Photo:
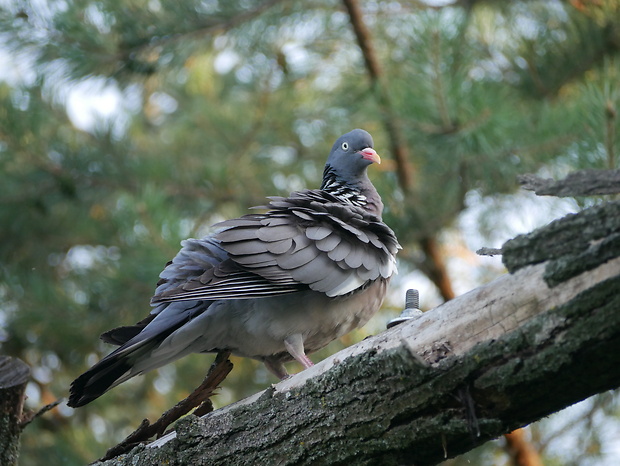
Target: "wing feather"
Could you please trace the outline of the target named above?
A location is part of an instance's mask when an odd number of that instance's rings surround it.
[[[274,226],[268,226],[257,229],[254,233],[255,238],[267,242],[279,241],[295,237],[299,234],[299,230],[295,224],[289,224],[291,223]]]
[[[342,240],[335,248],[328,252],[328,255],[333,261],[338,262],[344,260],[347,255],[351,252],[352,246],[350,242],[346,240]]]
[[[293,240],[290,238],[275,242],[271,242],[266,245],[268,251],[273,254],[283,254],[287,252],[292,248],[293,244]]]
[[[332,230],[329,236],[326,237],[315,242],[315,246],[321,251],[329,254],[333,250],[339,245],[343,238],[337,234]]]
[[[358,207],[338,202],[336,198],[322,191],[317,190],[293,193],[289,198],[273,197],[266,213],[254,213],[217,224],[220,230],[212,236],[184,242],[182,250],[160,275],[161,279],[152,303],[181,300],[242,299],[290,293],[309,288],[333,297],[353,292],[376,279],[388,279],[395,271],[395,254],[400,247],[393,232],[375,216]]]
[[[310,243],[308,246],[291,254],[283,254],[275,257],[278,265],[285,270],[294,270],[318,259],[320,256],[317,249]],[[307,282],[301,281],[305,283]]]
[[[333,231],[333,229],[322,225],[315,226],[311,226],[306,229],[306,235],[310,240],[317,241],[321,240],[325,238],[330,235]]]

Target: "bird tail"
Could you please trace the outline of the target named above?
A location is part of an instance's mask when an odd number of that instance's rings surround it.
[[[132,371],[134,365],[142,356],[151,352],[161,342],[154,339],[148,339],[132,345],[125,344],[101,360],[71,383],[68,406],[75,408],[82,406],[96,399],[110,389],[134,376],[140,373]]]
[[[184,312],[172,313],[172,317],[160,316],[165,318],[160,319],[150,316],[146,319],[133,326],[121,327],[105,333],[101,336],[102,340],[109,343],[121,346],[105,357],[71,383],[68,405],[72,407],[80,407],[94,400],[112,388],[129,379],[144,372],[160,367],[190,352],[191,348],[186,344],[172,347],[169,351],[159,351],[163,354],[154,355],[166,339],[188,322],[191,318],[187,308],[187,304],[182,304]]]

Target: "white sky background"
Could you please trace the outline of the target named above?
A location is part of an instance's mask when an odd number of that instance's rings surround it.
[[[126,120],[123,116],[123,97],[117,86],[94,79],[92,79],[72,85],[68,91],[66,103],[67,113],[73,124],[78,128],[85,131],[92,131],[99,124],[112,125],[114,121],[119,119]]]

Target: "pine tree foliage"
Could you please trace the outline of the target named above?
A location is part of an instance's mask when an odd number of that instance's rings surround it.
[[[334,138],[355,126],[371,131],[384,163],[371,175],[386,204],[385,217],[405,246],[400,263],[402,277],[422,262],[419,240],[453,231],[472,194],[485,200],[516,191],[516,175],[541,170],[563,174],[572,169],[617,167],[620,136],[618,113],[620,106],[620,4],[616,0],[499,2],[469,1],[438,7],[419,2],[360,2],[383,72],[394,117],[403,131],[413,171],[412,192],[402,193],[381,113],[345,8],[339,1],[153,0],[38,2],[2,2],[0,16],[0,100],[0,314],[2,353],[20,356],[36,369],[30,397],[42,403],[64,395],[71,380],[110,349],[96,339],[103,330],[143,318],[159,271],[178,249],[180,239],[204,234],[214,221],[245,213],[248,206],[263,204],[265,196],[319,185],[323,161]],[[114,390],[86,410],[62,409],[28,428],[23,443],[23,464],[82,464],[95,458],[145,416],[153,418],[199,383],[210,361],[206,356],[193,356]],[[253,361],[238,360],[219,398],[224,404],[256,391],[272,381]],[[101,105],[114,104],[115,111],[86,125],[70,113],[101,93],[112,97]],[[489,230],[505,228],[505,214],[484,217]],[[325,354],[364,336],[361,331],[328,348]]]

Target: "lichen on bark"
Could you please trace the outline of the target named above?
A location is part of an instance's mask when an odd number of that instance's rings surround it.
[[[547,265],[546,281],[551,286],[578,274],[591,269],[612,258],[620,256],[620,202],[610,202],[588,208],[576,214],[570,214],[528,234],[518,236],[503,245],[503,262],[509,272],[513,273],[523,267],[549,261]]]

